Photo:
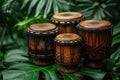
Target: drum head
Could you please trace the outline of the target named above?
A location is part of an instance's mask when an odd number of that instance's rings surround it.
[[[83,21],[83,15],[81,13],[75,12],[63,12],[55,14],[54,14],[51,20],[51,21],[56,23],[57,22],[63,23],[66,22],[74,22],[72,23],[77,22],[79,23],[82,19]]]
[[[30,30],[33,31],[41,32],[48,31],[55,29],[57,27],[53,24],[49,23],[40,23],[38,24],[34,24],[29,27]]]
[[[112,24],[108,21],[102,20],[87,20],[83,21],[79,23],[80,27],[90,29],[102,29],[111,27]]]
[[[57,41],[76,41],[80,39],[79,35],[71,33],[66,33],[62,34],[59,34],[56,38]]]

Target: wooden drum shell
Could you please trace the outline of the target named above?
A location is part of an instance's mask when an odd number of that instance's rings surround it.
[[[53,51],[55,51],[54,48],[55,48],[54,45],[54,39],[56,35],[58,32],[58,28],[52,29],[54,30],[40,32],[34,31],[29,30],[31,28],[28,28],[28,40],[29,53],[30,57],[34,58],[33,59],[33,63],[37,65],[44,66],[49,65],[53,63],[54,63],[55,52]]]
[[[51,22],[55,24],[58,28],[59,32],[58,30],[59,34],[66,33],[76,33],[77,35],[77,30],[75,26],[80,22],[83,20],[84,20],[84,16],[80,13],[76,12],[61,12],[63,13],[58,13],[52,16],[54,17],[51,18]]]
[[[85,66],[92,68],[100,69],[104,67],[105,67],[104,60],[110,56],[111,52],[112,36],[112,27],[111,23],[107,22],[109,21],[103,21],[99,20],[96,22],[95,20],[91,21],[93,20],[89,21],[89,20],[87,21],[86,19],[86,24],[83,24],[87,27],[84,27],[79,24],[77,25],[78,31],[79,29],[78,34],[82,37],[83,43],[82,42],[83,50],[83,56],[85,59],[85,63],[84,61]],[[98,27],[100,27],[101,28],[85,28],[90,26],[92,25]],[[87,22],[91,22],[91,24],[88,23],[87,25]],[[105,24],[108,23],[110,24]],[[99,26],[104,26],[102,27]],[[81,23],[82,25],[82,22]]]
[[[77,67],[80,62],[81,56],[81,40],[80,36],[79,38],[77,34],[75,34],[74,35],[77,35],[78,38],[77,40],[73,40],[72,39],[76,39],[71,37],[70,36],[73,35],[72,33],[63,33],[65,34],[60,34],[56,37],[54,41],[55,41],[55,45],[56,49],[55,48],[56,52],[55,50],[56,54],[56,62],[60,65],[59,70],[63,72],[70,73],[75,72],[79,69]],[[64,35],[68,37],[67,38],[65,37],[66,38],[63,37]],[[59,35],[59,39],[61,40],[57,40],[57,39]],[[66,40],[68,39],[71,39],[71,40]],[[69,35],[66,34],[70,34],[70,35],[69,37]],[[61,38],[62,35],[63,38]]]
[[[67,45],[56,44],[56,62],[62,65],[68,66],[77,65],[80,61],[80,55],[81,57],[80,52],[81,54],[80,45],[78,44],[73,45],[65,44]]]
[[[100,31],[96,32],[92,31],[94,32],[79,31],[79,35],[84,36],[82,38],[84,43],[83,44],[84,56],[86,59],[95,60],[101,60],[107,58],[110,54],[112,39],[111,30],[106,30],[108,31]]]

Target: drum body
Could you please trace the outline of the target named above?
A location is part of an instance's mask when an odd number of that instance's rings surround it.
[[[59,70],[64,72],[71,73],[76,71],[77,69],[77,65],[78,65],[80,61],[81,51],[80,46],[81,38],[76,34],[69,33],[66,33],[58,35],[55,39],[56,47],[56,61],[59,65],[60,64]]]
[[[58,27],[57,29],[56,26],[54,24],[46,23],[43,23],[39,24],[35,24],[31,25],[28,29],[28,36],[29,44],[28,42],[29,46],[29,55],[33,58],[33,62],[38,65],[42,66],[49,65],[53,63],[54,63],[54,54],[55,56],[54,47],[54,39],[58,31]]]
[[[85,60],[84,64],[86,64],[84,65],[90,68],[103,69],[101,68],[105,67],[104,62],[105,59],[109,57],[111,48],[112,38],[112,26],[110,22],[102,20],[85,20],[87,21],[80,22],[80,25],[79,23],[77,27],[79,30],[79,35],[82,37],[83,41],[83,51]]]
[[[54,17],[51,18],[51,22],[55,24],[58,28],[59,32],[59,34],[66,33],[77,33],[77,30],[75,26],[81,21],[84,19],[83,15],[79,13],[75,12],[61,12],[63,13],[58,13],[52,16]]]

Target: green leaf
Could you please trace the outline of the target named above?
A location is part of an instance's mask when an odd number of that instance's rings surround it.
[[[113,41],[112,45],[114,45],[118,43],[120,43],[120,35],[115,35],[117,36],[113,37]]]
[[[93,3],[93,1],[89,0],[75,0],[79,2],[89,3]]]
[[[44,18],[46,18],[51,9],[52,4],[53,0],[48,0],[47,4],[44,11]]]
[[[22,56],[16,55],[12,55],[14,56],[5,57],[4,63],[5,62],[18,62],[25,61],[29,61],[29,58]]]
[[[9,51],[8,51],[6,55],[6,57],[12,56],[15,55],[21,55],[28,56],[28,52],[24,50],[20,49],[14,49]]]
[[[16,26],[23,26],[33,21],[34,19],[35,18],[31,18],[27,19],[17,23]]]
[[[21,9],[22,9],[28,4],[30,0],[24,0],[23,5],[22,3]]]
[[[120,48],[117,48],[119,49],[115,51],[110,57],[110,59],[114,62],[118,59],[120,58]]]
[[[81,80],[81,79],[72,74],[62,73],[61,72],[62,76],[63,74],[64,80]]]
[[[48,72],[43,70],[44,71],[40,70],[44,73],[45,77],[45,80],[51,80],[51,78]]]
[[[45,5],[46,1],[47,0],[40,0],[40,1],[37,6],[36,10],[35,14],[36,12],[35,16],[38,16],[41,11]]]
[[[30,14],[33,8],[36,4],[38,1],[39,0],[32,0],[30,5],[28,9],[28,16]]]
[[[58,7],[57,2],[56,0],[53,0],[53,5],[54,13],[58,13],[59,11]]]
[[[82,69],[77,73],[84,75],[90,76],[91,77],[95,80],[103,80],[103,79],[105,75],[107,73],[99,70],[90,69],[86,68],[84,68]]]
[[[112,16],[108,11],[104,9],[104,13],[111,17]]]
[[[25,71],[32,70],[39,68],[40,71],[40,67],[41,68],[43,67],[32,65],[33,64],[23,63],[18,63],[16,64],[15,64],[9,67],[8,69],[17,69]]]
[[[59,80],[58,76],[56,75],[55,71],[51,70],[47,68],[45,68],[41,70],[44,74],[45,72],[46,80],[48,80],[47,76],[50,76],[50,80]]]
[[[113,27],[113,36],[117,35],[118,34],[119,36],[120,30],[120,21],[118,24]]]
[[[6,70],[2,72],[3,78],[3,80],[38,80],[39,74],[39,72],[37,70],[36,72],[32,70],[28,71],[16,70]]]
[[[98,9],[100,10],[101,17],[104,18],[105,16],[103,9],[103,8]]]

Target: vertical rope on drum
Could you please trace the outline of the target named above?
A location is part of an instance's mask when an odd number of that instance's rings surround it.
[[[73,44],[70,48],[71,57],[70,55],[71,59],[71,64],[74,64],[73,59],[74,61],[74,52],[73,48],[74,50],[74,46]]]

